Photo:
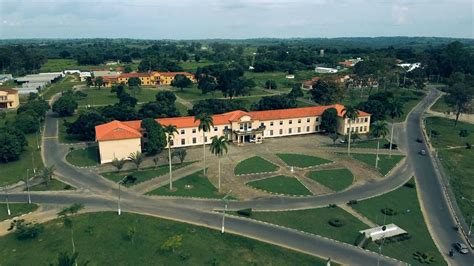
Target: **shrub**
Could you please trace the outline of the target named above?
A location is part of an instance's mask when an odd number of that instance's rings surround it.
[[[344,220],[336,218],[337,219],[332,219],[328,221],[329,224],[334,227],[341,227],[345,225],[346,224]]]
[[[434,257],[430,254],[426,252],[422,252],[416,251],[417,252],[413,253],[413,258],[421,263],[430,264],[435,261]]]
[[[466,149],[471,149],[471,144],[468,142],[466,142]]]
[[[338,206],[335,204],[329,204],[329,206],[327,207],[331,208],[335,208]]]
[[[347,205],[352,206],[350,205],[355,205],[359,202],[356,200],[349,200],[351,201],[347,202]]]
[[[64,186],[64,190],[71,190],[72,188],[72,186],[67,184],[67,185]]]
[[[386,215],[390,216],[394,216],[397,215],[397,212],[394,210],[390,208],[385,208],[381,209],[381,212]]]
[[[416,185],[414,181],[415,180],[411,180],[407,182],[403,185],[406,187],[410,188],[414,188]]]
[[[386,149],[390,149],[390,143],[386,143],[385,145],[384,143],[384,148]],[[394,143],[392,145],[392,149],[394,150],[398,149],[398,145]]]
[[[15,235],[18,240],[24,240],[33,239],[37,237],[44,229],[44,227],[42,224],[32,223],[27,223],[22,219],[23,220],[18,220],[14,222],[14,227],[16,227]]]
[[[252,209],[250,208],[246,208],[248,209],[242,209],[237,211],[238,214],[244,216],[250,217],[252,213]]]

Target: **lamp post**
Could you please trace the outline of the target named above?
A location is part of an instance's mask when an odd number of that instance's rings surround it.
[[[118,215],[121,215],[121,184],[123,181],[123,179],[119,181],[118,184]]]
[[[31,198],[29,186],[29,169],[27,169],[27,174],[25,182],[26,183],[28,198],[28,203],[30,204],[32,203]]]
[[[382,241],[379,247],[378,246],[379,250],[379,255],[377,261],[377,266],[381,265],[380,264],[380,260],[382,251],[382,249],[385,239],[385,234],[382,234]],[[386,226],[384,226],[386,225],[382,226],[382,231],[384,232],[386,230]]]
[[[4,186],[4,190],[6,203],[7,207],[7,213],[9,217],[11,215],[11,211],[9,207],[8,193],[7,192],[6,186]]]
[[[225,215],[227,210],[228,204],[227,198],[232,191],[231,189],[222,199],[222,200],[224,203],[224,210],[222,218],[221,233],[224,233],[225,231]]]

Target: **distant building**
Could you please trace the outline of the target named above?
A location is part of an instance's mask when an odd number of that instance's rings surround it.
[[[362,61],[363,61],[360,57],[359,58],[353,59],[349,59],[339,62],[339,64],[346,68],[353,67],[358,63]]]
[[[310,80],[307,80],[302,82],[302,89],[309,90],[313,89],[313,87],[320,78],[318,77],[314,77]]]
[[[12,74],[0,74],[0,85],[2,85],[9,80],[12,80],[13,78]]]
[[[408,72],[414,71],[413,70],[421,67],[421,63],[417,62],[419,63],[401,63],[396,65],[403,68],[407,71]]]
[[[79,74],[82,72],[79,70],[64,70],[63,73],[66,74]]]
[[[316,67],[315,70],[316,73],[337,73],[338,71],[338,70],[334,68],[322,67]]]
[[[296,77],[293,75],[286,75],[286,79],[293,79]]]
[[[94,71],[94,77],[97,79],[96,72],[103,78],[104,83],[104,87],[111,87],[116,84],[122,83],[126,84],[130,78],[135,77],[139,78],[141,82],[141,85],[147,86],[166,85],[170,85],[177,75],[182,75],[190,79],[193,83],[197,82],[193,74],[186,72],[158,72],[156,71],[144,73],[129,73],[117,74],[120,72],[116,72]]]
[[[325,53],[324,49],[320,49],[320,57],[324,57],[324,51]]]
[[[80,81],[83,82],[87,80],[87,78],[92,77],[92,73],[90,72],[80,72],[79,77],[80,77]]]
[[[0,89],[0,109],[14,109],[18,107],[19,105],[19,100],[18,91],[13,89]]]
[[[117,77],[118,83],[122,83],[127,84],[129,79],[132,78],[136,78],[140,79],[141,85],[156,85],[155,77],[150,73],[123,73]]]
[[[105,64],[109,66],[111,65],[115,65],[120,64],[120,61],[119,60],[113,61],[115,60],[109,60],[108,62],[107,60]]]
[[[38,93],[40,91],[48,85],[55,82],[64,76],[64,72],[51,72],[47,73],[43,73],[37,74],[27,75],[23,77],[14,78],[14,81],[18,84],[22,86],[17,88],[16,88],[20,94]]]

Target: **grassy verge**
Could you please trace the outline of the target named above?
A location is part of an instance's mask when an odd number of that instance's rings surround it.
[[[16,217],[20,215],[34,211],[38,208],[38,205],[32,204],[27,204],[19,203],[9,204],[11,214],[12,215],[8,216],[7,207],[7,205],[1,202],[0,207],[0,221],[2,221]]]
[[[254,156],[254,157],[249,158],[242,161],[238,163],[236,167],[234,169],[234,174],[237,175],[248,174],[252,174],[268,172],[272,172],[277,171],[279,167],[268,161],[258,156]]]
[[[77,81],[75,76],[67,75],[67,76],[63,78],[59,81],[55,83],[50,85],[45,91],[42,96],[46,99],[49,99],[54,95],[57,93],[66,91],[72,89],[74,85],[77,85],[82,83],[78,81]]]
[[[337,207],[328,207],[324,208],[312,209],[294,211],[274,212],[252,212],[251,218],[258,220],[280,225],[323,236],[350,244],[353,244],[359,234],[360,229],[361,230],[367,229],[368,227],[357,219],[342,209]],[[343,221],[344,225],[340,227],[336,227],[329,224],[329,220],[337,219]]]
[[[80,99],[78,101],[79,106],[83,106],[92,105],[90,106],[115,104],[119,101],[115,93],[112,93],[110,88],[103,88],[99,89],[95,88],[90,88],[82,91],[88,95],[84,98]],[[132,92],[134,91],[125,90],[129,93],[134,97],[137,98],[138,102],[147,102],[155,100],[155,96],[158,91],[152,88],[141,88],[140,92],[136,93]]]
[[[74,238],[76,250],[79,254],[78,259],[78,265],[90,264],[95,265],[228,265],[240,264],[245,265],[251,264],[264,265],[325,265],[324,261],[317,258],[254,240],[230,234],[222,234],[218,231],[202,227],[134,214],[125,213],[118,217],[114,212],[77,215],[71,218],[74,229]],[[18,241],[13,233],[0,238],[0,257],[4,265],[48,265],[57,263],[57,257],[60,252],[71,252],[71,237],[70,229],[64,227],[61,221],[55,220],[45,224],[45,230],[38,238],[24,241]],[[167,250],[162,247],[171,237],[182,238],[173,249]],[[28,251],[27,255],[19,251]]]
[[[321,184],[335,191],[340,191],[345,189],[351,185],[353,181],[354,177],[352,173],[347,169],[333,169],[327,170],[313,171],[308,173],[308,177]]]
[[[73,150],[67,154],[66,159],[70,164],[81,167],[94,166],[98,165],[99,161],[98,147],[96,146],[91,146],[93,147],[88,147],[84,149],[79,149]]]
[[[312,193],[294,177],[291,177],[280,175],[276,176],[259,180],[248,182],[247,185],[259,189],[278,194],[295,195],[312,195]]]
[[[439,98],[435,104],[431,107],[431,110],[444,113],[448,112],[452,112],[453,110],[453,108],[448,106],[446,103],[445,99],[446,97],[444,94],[443,96]],[[473,110],[471,110],[467,112],[470,113],[472,113]]]
[[[102,176],[115,182],[118,182],[124,179],[126,176],[131,175],[138,179],[133,183],[126,183],[125,186],[129,187],[137,184],[169,173],[169,165],[162,165],[155,168],[152,168],[135,171],[128,171],[118,172],[106,173],[102,174]],[[194,162],[184,162],[181,164],[173,164],[173,171],[191,164]]]
[[[404,158],[404,156],[400,155],[392,155],[390,159],[388,155],[379,155],[378,169],[377,169],[382,175],[386,175],[392,168],[396,166],[396,164]],[[374,154],[356,154],[354,153],[350,155],[355,159],[363,162],[371,166],[375,167],[375,163],[376,155]]]
[[[30,187],[29,190],[32,191],[54,191],[71,190],[75,190],[75,188],[58,180],[54,179],[52,179],[47,186],[44,182]],[[26,188],[23,190],[26,191]]]
[[[62,118],[62,120],[58,120],[58,138],[60,143],[74,143],[81,142],[83,141],[71,135],[67,134],[66,130],[67,130],[66,126],[64,125],[64,121],[73,122],[79,117],[80,113],[79,114],[80,111],[79,111],[72,116]]]
[[[435,265],[443,265],[445,264],[434,243],[424,222],[424,219],[418,201],[416,189],[403,186],[396,190],[378,197],[358,202],[356,205],[352,205],[354,209],[378,224],[389,223],[393,223],[405,230],[413,237],[408,240],[392,243],[388,243],[383,246],[382,254],[402,260],[413,265],[421,265],[419,262],[413,259],[413,253],[417,251],[423,252],[427,252],[435,257]],[[386,216],[380,211],[384,208],[389,208],[394,210],[398,214],[391,216]],[[378,247],[375,243],[371,243],[367,248],[374,251],[378,251]]]
[[[202,175],[202,171],[199,171],[184,177],[174,182],[173,183],[173,188],[176,191],[169,191],[169,184],[161,187],[148,193],[148,195],[174,196],[185,197],[211,198],[221,198],[225,195],[218,193],[216,188],[206,177]]]
[[[276,154],[280,159],[284,161],[287,165],[297,167],[303,168],[308,167],[315,166],[323,164],[329,163],[332,161],[321,158],[313,156],[298,154]]]
[[[351,148],[363,148],[376,149],[377,147],[378,140],[374,139],[370,139],[372,140],[360,141],[359,141],[352,143],[351,144]],[[385,139],[381,139],[379,148],[382,149],[384,149],[384,145],[389,143],[390,142]]]

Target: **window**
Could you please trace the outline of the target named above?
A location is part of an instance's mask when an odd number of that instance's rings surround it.
[[[307,118],[307,119],[308,124],[311,120],[310,118]]]
[[[306,128],[307,133],[308,132],[310,131],[310,127],[308,125]]]
[[[180,134],[185,134],[185,130],[183,128],[181,131],[180,129]]]
[[[359,130],[362,131],[363,129],[363,127],[361,125]]]
[[[318,124],[315,128],[316,131],[319,131],[319,126]]]
[[[292,128],[289,128],[288,131],[289,134],[293,133],[292,132]]]
[[[364,122],[368,122],[368,118],[366,117],[364,120]]]
[[[281,122],[278,124],[283,125],[283,121],[279,121]]]
[[[270,126],[273,126],[273,122],[270,122]]]
[[[243,124],[240,124],[240,128],[242,131],[244,127]]]
[[[301,123],[301,119],[298,119],[298,123]]]
[[[318,122],[319,121],[319,117],[316,117],[316,122]]]
[[[283,133],[283,129],[280,129],[279,132],[280,135],[284,134]]]
[[[181,139],[181,145],[185,145],[185,139]]]
[[[218,131],[218,127],[214,127],[214,131]]]
[[[144,138],[148,138],[148,134],[145,132],[143,135]]]
[[[298,127],[297,132],[300,133],[301,133],[301,127]]]
[[[174,146],[174,141],[172,140],[170,140],[170,146]]]
[[[270,136],[273,136],[273,130],[270,130]]]
[[[196,129],[192,129],[192,133],[196,133]]]
[[[193,137],[192,142],[194,144],[196,144],[197,140],[196,141],[196,137]]]
[[[367,131],[367,126],[364,126],[364,131]]]
[[[289,120],[289,124],[292,124],[292,120]]]
[[[265,127],[265,125],[263,122],[261,123],[260,124],[261,127]]]

